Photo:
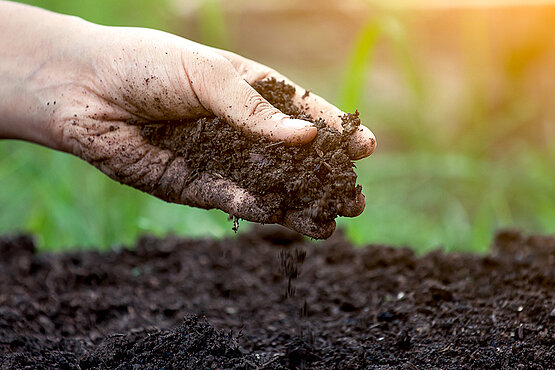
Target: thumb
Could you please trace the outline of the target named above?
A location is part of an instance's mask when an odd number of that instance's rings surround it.
[[[292,118],[284,114],[267,101],[238,74],[229,62],[229,68],[222,68],[219,73],[213,74],[217,79],[210,78],[203,93],[197,94],[207,108],[218,116],[224,118],[230,123],[247,133],[264,136],[273,141],[283,141],[287,144],[303,144],[311,141],[316,135],[318,129],[310,122]]]

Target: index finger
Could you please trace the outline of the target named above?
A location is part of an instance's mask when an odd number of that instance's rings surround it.
[[[342,133],[342,118],[346,113],[316,94],[308,91],[273,69],[261,64],[227,51],[218,50],[218,52],[229,60],[234,66],[242,77],[251,84],[257,81],[274,78],[278,81],[283,81],[295,88],[295,93],[293,97],[293,102],[316,120],[320,118],[326,122],[328,126],[336,129]],[[351,159],[355,160],[364,158],[372,154],[376,146],[376,140],[374,135],[367,127],[360,125],[351,138],[349,145],[349,154]]]

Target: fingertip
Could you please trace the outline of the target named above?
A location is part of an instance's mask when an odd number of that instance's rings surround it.
[[[295,145],[308,143],[314,139],[317,133],[317,129],[312,122],[302,120],[289,118],[286,118],[282,120],[280,129],[283,133],[281,140],[285,141],[288,145]]]
[[[340,215],[346,217],[356,217],[360,215],[364,211],[366,204],[365,197],[363,193],[359,193],[356,198],[352,201],[344,204],[343,208],[341,211]]]
[[[369,156],[375,151],[376,145],[376,139],[374,134],[366,127],[361,125],[355,132],[351,137],[348,149],[351,159],[356,160],[364,158]]]

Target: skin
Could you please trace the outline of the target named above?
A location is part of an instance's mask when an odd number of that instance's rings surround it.
[[[263,135],[274,141],[284,141],[289,145],[300,145],[311,141],[318,130],[309,122],[289,118],[264,100],[248,83],[272,77],[296,86],[296,100],[315,118],[324,118],[329,125],[341,130],[340,118],[344,113],[315,94],[302,98],[305,90],[270,68],[230,52],[204,46],[174,35],[150,29],[99,26],[75,17],[61,15],[24,5],[0,1],[0,137],[29,141],[78,156],[117,181],[149,193],[166,201],[208,209],[217,208],[237,217],[260,223],[278,223],[315,238],[326,238],[335,230],[335,223],[316,224],[298,212],[269,214],[256,198],[229,180],[215,174],[205,173],[191,182],[185,182],[190,172],[184,164],[183,158],[173,157],[170,152],[150,145],[140,134],[140,124],[150,121],[188,119],[217,115],[250,135]],[[364,126],[352,138],[349,149],[352,160],[369,156],[375,149],[375,136]],[[341,215],[353,217],[359,215],[366,205],[362,195],[358,200],[341,210]]]

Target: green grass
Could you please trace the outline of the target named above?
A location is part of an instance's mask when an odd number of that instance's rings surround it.
[[[429,152],[393,153],[379,154],[359,166],[358,174],[367,198],[367,208],[361,216],[352,220],[342,219],[340,224],[346,228],[349,236],[357,243],[362,244],[370,242],[412,246],[422,251],[440,247],[450,251],[466,251],[487,252],[493,232],[501,228],[516,227],[535,232],[553,232],[555,223],[555,181],[553,153],[540,153],[527,148],[517,156],[508,156],[505,160],[491,161],[455,153],[445,153],[440,156]]]
[[[367,197],[367,208],[361,216],[353,219],[339,219],[339,224],[356,244],[379,243],[411,246],[422,252],[439,247],[451,250],[487,252],[494,230],[505,227],[517,227],[532,232],[555,233],[555,145],[541,139],[535,124],[543,109],[530,97],[521,93],[526,69],[534,60],[522,61],[518,68],[509,62],[506,70],[496,71],[507,85],[495,108],[488,100],[484,83],[485,77],[491,70],[483,19],[469,19],[460,26],[466,61],[465,93],[455,110],[438,109],[438,95],[442,91],[418,57],[402,17],[385,13],[369,20],[353,44],[352,54],[346,63],[344,83],[334,101],[347,111],[360,110],[363,121],[368,122],[378,138],[378,150],[371,158],[358,163],[359,180]],[[142,233],[219,237],[233,234],[225,213],[169,204],[114,182],[89,165],[74,157],[29,144],[2,140],[0,150],[0,234],[22,230],[35,234],[42,250],[95,246],[105,248],[119,244],[130,244]],[[158,2],[142,1],[79,1],[48,0],[27,2],[102,23],[151,26],[163,29],[166,9]],[[373,93],[370,81],[376,46],[388,44],[406,97],[402,102],[388,100]],[[200,10],[206,42],[220,46],[228,43],[219,1],[211,0]]]
[[[549,153],[540,153],[525,147],[517,156],[510,155],[504,160],[492,161],[454,153],[439,155],[425,151],[406,153],[376,153],[372,159],[359,163],[358,172],[367,197],[367,208],[361,216],[353,219],[339,219],[339,225],[346,229],[348,236],[358,244],[381,243],[412,246],[422,252],[439,246],[449,250],[486,252],[494,230],[512,225],[536,232],[552,232],[555,219],[555,173],[555,148]],[[0,214],[0,234],[20,230],[29,231],[36,235],[40,246],[45,250],[54,250],[72,247],[111,246],[116,244],[131,243],[140,235],[147,232],[162,235],[169,233],[201,237],[232,235],[231,226],[223,212],[202,210],[166,203],[128,187],[117,184],[81,160],[30,144],[6,141],[0,143],[0,201],[3,210]]]
[[[219,237],[232,233],[231,224],[226,221],[227,215],[219,211],[208,211],[167,203],[128,187],[118,184],[86,163],[72,156],[25,143],[4,141],[0,143],[0,201],[2,211],[0,215],[0,234],[21,230],[33,233],[44,250],[54,250],[72,247],[89,247],[94,246],[105,248],[116,244],[131,243],[140,235],[147,232],[162,235],[168,232],[201,237]]]

